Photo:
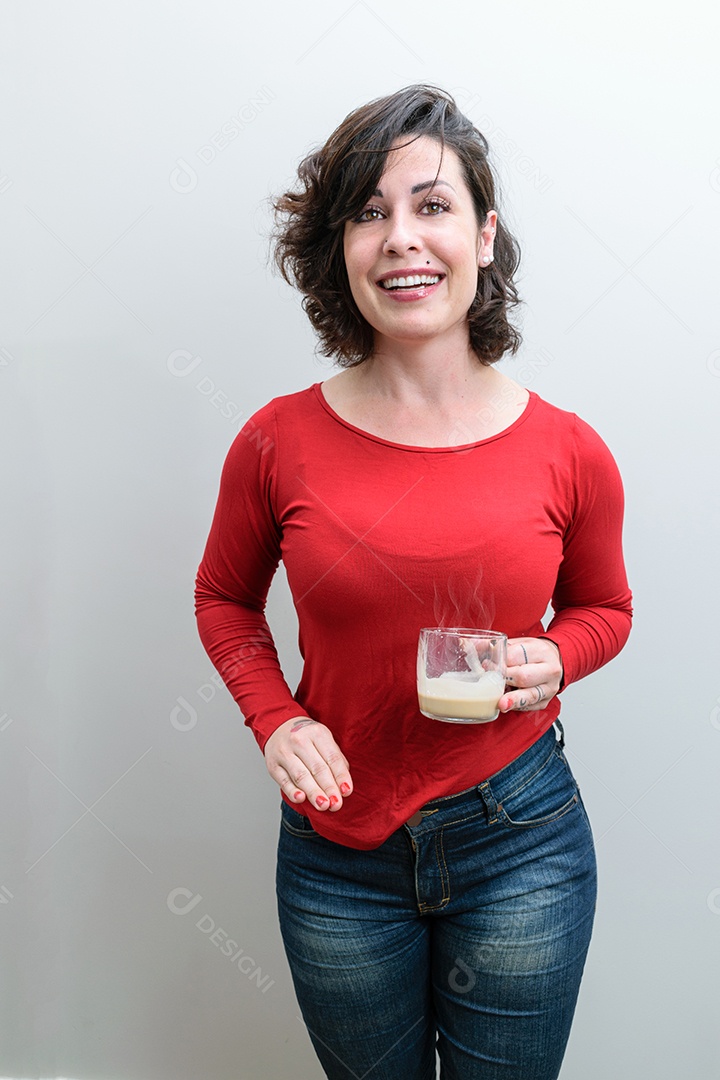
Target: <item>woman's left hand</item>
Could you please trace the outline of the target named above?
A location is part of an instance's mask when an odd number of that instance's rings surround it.
[[[507,670],[506,681],[509,688],[499,700],[499,711],[503,714],[512,710],[533,711],[545,709],[560,688],[563,674],[563,667],[558,647],[552,642],[543,638],[521,637],[508,639],[507,652]]]

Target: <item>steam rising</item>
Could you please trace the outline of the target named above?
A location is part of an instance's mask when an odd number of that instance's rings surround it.
[[[465,575],[450,575],[445,586],[439,586],[438,582],[434,582],[434,613],[435,625],[439,627],[463,627],[479,629],[494,629],[493,623],[496,612],[493,596],[484,596],[482,588],[482,569],[478,566],[473,585]]]

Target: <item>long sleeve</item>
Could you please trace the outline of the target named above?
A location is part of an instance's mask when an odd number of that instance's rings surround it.
[[[569,494],[570,518],[563,542],[563,556],[552,598],[554,615],[544,636],[558,644],[564,665],[563,688],[596,670],[619,653],[628,638],[632,616],[631,596],[625,571],[622,550],[622,533],[624,502],[622,483],[617,466],[608,448],[592,428],[575,416],[575,445],[572,466],[572,489]]]
[[[507,430],[467,447],[415,447],[392,443],[353,427],[331,411],[318,385],[277,399],[255,414],[232,443],[222,471],[218,501],[196,581],[196,613],[201,640],[262,749],[274,730],[291,717],[306,715],[329,727],[351,766],[355,790],[340,814],[327,816],[305,806],[319,834],[357,848],[376,847],[425,802],[478,783],[519,757],[561,714],[561,702],[556,695],[540,713],[510,712],[485,725],[440,725],[419,713],[416,681],[418,630],[429,625],[493,626],[512,637],[545,635],[561,649],[567,685],[599,667],[620,651],[629,631],[631,608],[621,549],[623,492],[616,464],[600,437],[574,415],[551,406],[532,393],[525,411]],[[285,682],[265,616],[266,593],[281,558],[298,619],[303,672],[293,693]],[[555,615],[545,630],[545,614],[551,601]]]
[[[219,494],[208,539],[195,581],[195,610],[200,638],[210,658],[242,712],[262,751],[269,735],[283,722],[304,712],[295,700],[282,674],[276,650],[264,612],[268,590],[280,559],[280,532],[273,513],[272,502],[276,442],[272,409],[267,407],[246,424],[231,445],[222,470]]]

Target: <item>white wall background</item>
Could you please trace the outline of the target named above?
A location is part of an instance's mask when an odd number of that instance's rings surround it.
[[[489,137],[505,187],[507,216],[523,247],[524,349],[504,369],[547,399],[584,416],[610,443],[625,478],[627,561],[637,610],[634,634],[620,658],[563,696],[568,746],[596,832],[601,879],[600,910],[562,1080],[716,1077],[720,864],[718,857],[720,718],[717,563],[720,370],[717,263],[720,174],[717,73],[718,9],[709,3],[548,2],[347,4],[247,5],[218,0],[6,1],[2,8],[0,182],[1,266],[0,385],[4,587],[0,705],[0,933],[2,940],[0,1075],[105,1080],[226,1080],[320,1076],[296,1006],[276,924],[273,877],[279,796],[227,690],[218,688],[195,629],[191,588],[214,508],[222,461],[241,421],[271,397],[328,377],[296,298],[267,268],[268,197],[291,181],[297,161],[356,105],[412,82],[431,81],[450,89]],[[272,593],[271,617],[291,682],[298,677],[294,618],[282,579]],[[226,935],[250,960],[222,955]],[[236,403],[234,422],[219,411],[223,401]],[[172,374],[197,357],[189,375]]]

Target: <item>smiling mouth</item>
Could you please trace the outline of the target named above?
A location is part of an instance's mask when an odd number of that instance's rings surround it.
[[[402,276],[386,279],[379,282],[380,287],[388,291],[412,290],[424,285],[427,286],[437,284],[444,275],[435,274],[431,275],[422,274],[403,277]]]

